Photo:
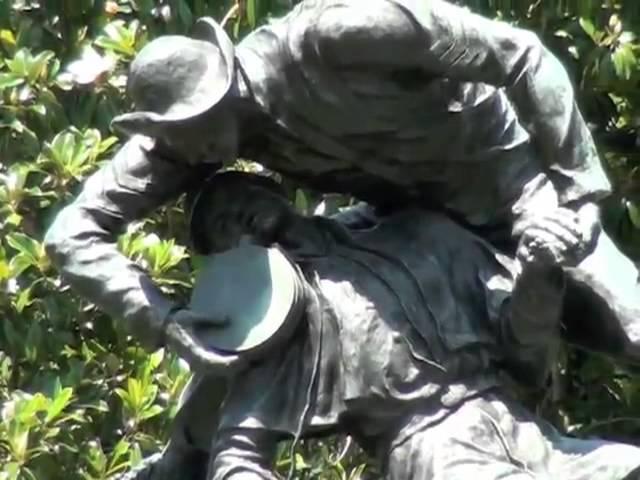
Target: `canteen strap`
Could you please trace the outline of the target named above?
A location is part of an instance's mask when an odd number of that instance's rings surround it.
[[[318,296],[312,288],[306,288],[305,298],[308,298],[307,309],[310,318],[309,327],[313,329],[315,325],[318,329],[317,342],[311,342],[312,350],[315,346],[315,351],[313,352],[314,360],[310,381],[306,390],[305,403],[303,410],[300,416],[294,437],[290,447],[290,458],[292,459],[287,477],[287,480],[292,480],[296,470],[295,452],[303,433],[305,426],[307,426],[313,401],[313,393],[317,388],[319,369],[320,371],[323,337],[324,323],[321,318],[322,312]]]

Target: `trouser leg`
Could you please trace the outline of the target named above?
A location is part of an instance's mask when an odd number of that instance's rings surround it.
[[[436,425],[430,425],[428,417],[424,419],[424,428],[418,429],[405,438],[400,430],[398,441],[392,442],[388,451],[387,472],[389,480],[528,480],[532,479],[545,480],[629,480],[629,475],[640,467],[640,448],[601,440],[582,440],[562,436],[551,426],[508,398],[496,393],[488,393],[481,397],[469,400],[457,410]],[[420,418],[414,417],[409,424],[419,426]]]
[[[415,430],[406,437],[401,429],[400,436],[391,444],[386,461],[386,472],[388,480],[513,480],[552,479],[543,475],[538,475],[529,469],[525,460],[516,457],[493,418],[489,417],[482,408],[483,399],[475,399],[469,401],[436,425],[431,425],[428,417],[422,418],[418,415],[408,421],[414,426],[424,422],[424,427]]]
[[[225,430],[218,433],[214,441],[207,480],[275,480],[279,478],[274,474],[272,464],[277,449],[278,436],[272,432],[255,429],[243,429],[239,428]]]

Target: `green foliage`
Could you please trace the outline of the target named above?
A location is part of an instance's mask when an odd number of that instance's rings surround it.
[[[181,392],[190,376],[182,362],[164,350],[148,355],[114,322],[64,287],[43,251],[42,236],[55,212],[74,195],[80,182],[110,156],[119,142],[108,129],[111,118],[129,107],[124,91],[126,68],[137,51],[150,39],[165,33],[185,33],[196,17],[208,15],[226,19],[226,28],[237,40],[269,18],[287,10],[293,2],[284,0],[71,0],[7,0],[0,3],[0,290],[0,480],[105,479],[134,465],[164,444]],[[639,45],[636,35],[640,21],[637,0],[571,1],[467,0],[471,8],[535,29],[564,62],[575,82],[579,102],[592,128],[617,189],[607,208],[608,227],[629,252],[640,257],[640,161],[637,130],[640,122]],[[639,439],[640,383],[605,360],[571,351],[558,372],[554,393],[543,405],[547,413],[575,433]],[[165,209],[147,221],[133,226],[118,241],[122,251],[149,271],[156,282],[170,294],[179,294],[191,283],[180,205]],[[294,460],[300,478],[355,479],[376,474],[347,438],[303,443],[293,457],[284,444],[277,461],[277,469],[285,474]],[[295,206],[304,211],[333,210],[347,200],[340,198],[319,198],[293,187]],[[255,168],[242,161],[239,168]]]

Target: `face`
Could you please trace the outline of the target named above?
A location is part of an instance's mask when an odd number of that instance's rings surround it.
[[[251,185],[242,184],[215,189],[207,198],[206,203],[213,206],[223,206],[223,208],[212,208],[204,210],[205,216],[198,221],[203,223],[197,227],[201,236],[200,249],[205,253],[222,251],[237,245],[243,235],[247,235],[252,238],[253,242],[266,246],[278,241],[281,232],[289,226],[298,216],[290,205],[280,196],[266,189]]]
[[[238,153],[239,132],[237,115],[228,102],[223,102],[205,114],[176,124],[166,128],[159,136],[158,142],[177,159],[192,165],[203,163],[229,164],[236,160]]]

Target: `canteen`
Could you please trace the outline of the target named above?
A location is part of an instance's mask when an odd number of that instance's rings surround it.
[[[205,317],[227,321],[223,326],[197,328],[196,334],[206,347],[222,352],[248,356],[251,360],[259,358],[269,351],[282,346],[290,338],[299,322],[304,306],[304,283],[300,271],[278,246],[266,247],[248,243],[243,243],[231,249],[206,256],[202,265],[196,276],[189,306],[192,311]]]

